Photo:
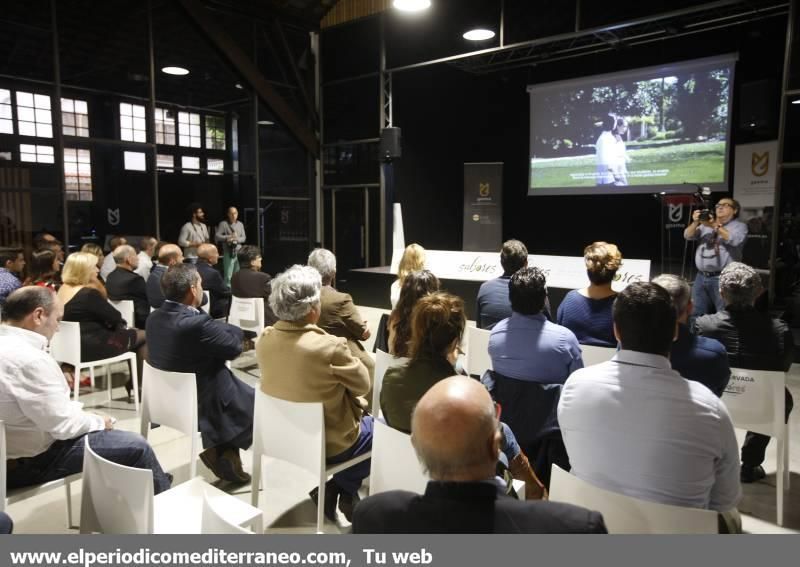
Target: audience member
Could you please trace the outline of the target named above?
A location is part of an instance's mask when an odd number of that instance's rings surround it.
[[[163,243],[158,252],[158,263],[151,269],[151,273],[146,282],[146,288],[148,301],[151,308],[155,309],[160,308],[164,301],[164,295],[161,285],[161,279],[169,267],[182,263],[184,259],[183,254],[180,248],[173,244]]]
[[[508,286],[512,314],[495,325],[489,339],[489,353],[494,371],[508,378],[550,384],[563,384],[572,372],[583,367],[580,347],[575,336],[569,329],[548,321],[542,312],[547,294],[545,275],[540,269],[525,267],[515,272],[510,278]]]
[[[729,381],[731,373],[725,347],[718,340],[693,334],[689,329],[688,321],[693,309],[690,286],[684,279],[674,275],[664,274],[653,279],[653,283],[661,286],[670,294],[678,319],[678,337],[673,343],[670,356],[671,367],[687,379],[702,383],[716,395],[721,397]]]
[[[560,397],[558,418],[573,474],[597,487],[638,498],[677,506],[712,509],[720,512],[733,511],[740,497],[739,473],[736,439],[732,423],[724,404],[702,384],[686,380],[671,368],[668,359],[672,343],[677,334],[677,318],[669,294],[657,284],[637,281],[618,294],[613,310],[614,333],[622,348],[610,361],[576,371],[567,381]]]
[[[106,290],[97,278],[96,256],[80,252],[68,256],[62,275],[62,285],[57,293],[64,305],[64,320],[80,323],[81,355],[82,361],[92,361],[117,356],[128,351],[135,351],[137,356],[138,376],[141,381],[143,360],[147,360],[148,353],[144,330],[127,328],[120,312],[108,303]],[[133,384],[130,378],[125,386],[130,399]]]
[[[6,424],[7,484],[11,488],[38,484],[64,477],[82,471],[85,438],[89,434],[92,447],[101,457],[126,466],[153,470],[154,492],[158,493],[170,488],[171,479],[162,469],[150,446],[141,436],[130,432],[113,430],[113,419],[82,411],[82,404],[70,400],[70,393],[58,364],[46,351],[47,344],[57,330],[64,311],[63,303],[51,289],[31,286],[14,292],[7,301],[4,312],[4,322],[0,327],[0,406],[0,417]],[[86,263],[95,270],[94,255]]]
[[[262,254],[256,246],[243,245],[237,256],[240,269],[231,276],[231,287],[233,296],[243,298],[264,298],[264,308],[265,326],[269,326],[275,323],[278,319],[272,311],[269,304],[272,277],[268,273],[261,272],[262,264]]]
[[[134,304],[134,326],[143,330],[150,311],[145,280],[134,272],[138,266],[139,258],[134,248],[129,245],[121,245],[114,250],[112,256],[118,267],[109,274],[106,283],[106,288],[109,299],[116,301],[131,300]]]
[[[47,287],[57,291],[61,284],[60,277],[60,271],[61,267],[56,254],[52,249],[40,249],[32,251],[31,260],[28,266],[28,276],[23,283],[24,286],[33,285]]]
[[[321,301],[321,312],[317,325],[330,334],[345,338],[353,355],[360,359],[368,370],[372,381],[374,373],[374,362],[372,358],[365,350],[361,342],[370,338],[370,332],[365,321],[354,304],[350,295],[338,291],[334,288],[336,277],[336,257],[329,250],[318,248],[311,252],[308,258],[308,264],[319,272],[322,280]]]
[[[759,370],[788,371],[794,359],[794,344],[792,332],[785,323],[755,309],[754,304],[763,290],[760,276],[753,268],[738,262],[732,262],[723,269],[719,277],[719,293],[725,307],[714,314],[700,317],[695,321],[698,334],[716,339],[722,343],[727,350],[730,365],[735,368]],[[769,439],[766,435],[748,432],[741,450],[741,481],[745,483],[755,482],[766,477],[762,465]],[[785,394],[785,413],[787,422],[793,406],[793,398],[787,388]]]
[[[0,248],[0,308],[8,296],[14,291],[22,286],[21,278],[26,264],[22,248]]]
[[[386,423],[396,429],[410,433],[413,409],[424,394],[436,383],[456,373],[454,367],[466,324],[463,301],[459,297],[443,292],[434,292],[419,299],[412,312],[411,321],[411,336],[408,353],[411,360],[406,365],[388,368],[384,375],[380,398],[381,409]],[[526,482],[526,498],[537,499],[544,495],[544,488],[531,467],[526,456],[521,450],[512,431],[502,423],[503,442],[502,447],[510,473],[513,477]]]
[[[118,235],[111,238],[109,242],[109,251],[111,252],[102,259],[102,265],[100,268],[100,277],[104,282],[107,281],[109,274],[116,269],[117,264],[113,256],[113,253],[116,248],[123,245],[127,245],[127,239]]]
[[[93,242],[90,242],[83,245],[80,250],[82,252],[92,254],[98,258],[98,265],[97,263],[98,270],[102,270],[103,265],[105,261],[105,255],[101,246]]]
[[[219,478],[236,483],[248,483],[252,477],[243,470],[239,450],[248,448],[252,443],[254,401],[254,389],[237,378],[226,365],[226,361],[236,358],[242,351],[242,334],[239,328],[213,319],[207,314],[199,310],[203,296],[202,280],[195,266],[188,264],[175,264],[168,269],[161,280],[165,300],[162,307],[150,314],[147,323],[147,337],[151,344],[150,363],[156,368],[167,371],[195,373],[197,384],[198,423],[205,449],[200,456],[204,464]]]
[[[246,236],[244,226],[238,219],[238,209],[232,206],[227,209],[226,218],[218,224],[215,236],[216,244],[222,248],[223,260],[224,281],[227,286],[230,286],[232,275],[239,270],[238,253],[242,246],[246,241]]]
[[[11,534],[13,531],[13,522],[11,518],[8,514],[4,512],[0,512],[0,534]]]
[[[185,259],[193,263],[197,260],[197,247],[204,243],[210,242],[208,226],[205,223],[205,213],[202,207],[199,203],[190,203],[189,210],[191,216],[190,220],[182,226],[178,239],[178,245],[182,247]]]
[[[433,273],[427,270],[420,270],[406,275],[400,292],[400,296],[396,306],[391,313],[388,320],[388,339],[389,353],[398,357],[408,357],[409,344],[411,337],[411,314],[419,299],[433,292],[439,291],[439,281]]]
[[[317,326],[321,310],[321,279],[318,271],[310,267],[295,265],[272,280],[270,306],[280,320],[273,326],[266,328],[255,347],[261,374],[261,388],[263,392],[276,398],[298,402],[322,402],[324,415],[327,464],[336,464],[371,451],[373,418],[365,412],[367,404],[363,397],[370,390],[370,381],[367,369],[351,352],[344,339],[330,335]],[[358,500],[358,490],[362,481],[369,473],[371,461],[367,460],[334,475],[326,485],[324,512],[327,517],[335,522],[336,502],[348,520],[352,520],[352,508]],[[318,505],[318,487],[309,494]]]
[[[500,260],[503,271],[503,276],[488,280],[481,284],[477,298],[477,304],[476,327],[491,330],[498,322],[511,316],[512,311],[509,299],[509,282],[512,275],[522,268],[527,267],[528,263],[528,252],[526,246],[518,240],[511,239],[503,243],[500,254]]]
[[[584,259],[590,283],[588,287],[568,292],[559,306],[557,312],[557,323],[566,327],[573,332],[581,344],[606,347],[616,347],[617,343],[613,333],[612,308],[616,295],[611,286],[613,280],[622,262],[622,256],[616,245],[604,242],[594,242],[584,249]]]
[[[607,533],[600,513],[567,504],[548,502],[521,502],[506,496],[494,478],[501,440],[496,408],[486,390],[477,382],[465,377],[450,377],[436,383],[422,396],[413,414],[411,439],[421,463],[431,477],[424,495],[401,491],[389,491],[367,498],[356,507],[353,525],[353,533]]]
[[[50,233],[43,232],[36,235],[33,240],[33,244],[34,250],[49,249],[56,253],[60,265],[63,265],[65,258],[63,247],[63,244]]]
[[[412,243],[406,247],[399,262],[398,268],[397,279],[390,287],[390,301],[392,309],[396,308],[403,282],[408,274],[424,269],[425,265],[425,250],[420,244]]]
[[[148,278],[153,265],[153,257],[158,254],[154,251],[159,241],[152,237],[143,237],[140,242],[140,250],[138,253],[139,262],[138,263],[138,267],[133,271],[144,279],[146,282]]]
[[[219,260],[219,253],[215,245],[208,243],[204,243],[199,246],[197,250],[198,255],[197,268],[202,278],[204,290],[209,291],[210,297],[210,314],[212,318],[218,319],[227,317],[230,305],[231,291],[229,287],[225,283],[221,274],[215,267]]]

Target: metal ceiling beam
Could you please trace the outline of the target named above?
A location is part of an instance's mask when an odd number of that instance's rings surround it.
[[[225,31],[209,16],[204,7],[198,0],[179,0],[179,3],[214,45],[233,66],[236,70],[253,88],[259,97],[272,111],[278,120],[283,123],[295,138],[315,157],[319,155],[319,141],[315,132],[306,126],[304,122],[294,111],[285,100],[265,78],[254,63]]]

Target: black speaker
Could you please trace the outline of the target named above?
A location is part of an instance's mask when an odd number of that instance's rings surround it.
[[[401,129],[398,127],[387,127],[382,130],[381,135],[379,149],[381,159],[388,161],[401,157],[402,153],[401,142]]]

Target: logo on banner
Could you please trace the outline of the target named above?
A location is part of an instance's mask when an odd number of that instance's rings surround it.
[[[683,213],[683,208],[682,204],[672,204],[670,203],[668,207],[668,218],[670,222],[674,223],[678,223],[682,221]]]
[[[120,221],[120,212],[119,208],[115,209],[107,209],[107,221],[109,225],[114,226],[119,225]]]
[[[487,183],[480,183],[479,186],[479,193],[481,197],[488,197],[490,194],[490,185],[487,181]]]
[[[765,176],[769,171],[769,153],[768,151],[761,154],[754,152],[752,153],[751,166],[751,171],[754,176],[759,177]]]

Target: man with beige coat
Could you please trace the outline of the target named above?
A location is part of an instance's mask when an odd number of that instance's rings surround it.
[[[310,267],[295,265],[272,280],[272,289],[269,300],[270,306],[280,320],[273,326],[265,329],[256,346],[256,352],[261,373],[261,388],[264,393],[277,398],[297,402],[322,402],[324,411],[327,463],[334,464],[351,459],[369,451],[372,443],[372,416],[365,415],[366,402],[364,397],[370,389],[370,377],[367,369],[358,358],[353,356],[345,340],[327,333],[316,324],[320,317],[321,278],[318,272]],[[340,509],[349,521],[352,517],[352,510],[358,499],[357,491],[370,469],[370,461],[366,460],[333,476],[326,486],[325,516],[334,521],[337,498]],[[309,494],[316,503],[318,488]]]

